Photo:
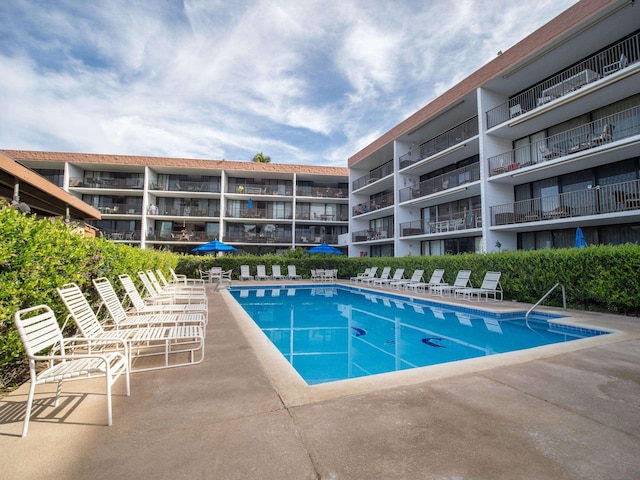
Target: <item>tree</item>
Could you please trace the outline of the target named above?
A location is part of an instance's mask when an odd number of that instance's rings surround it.
[[[269,156],[265,156],[263,152],[261,151],[254,156],[252,160],[253,162],[262,163],[270,163],[271,161],[270,157]]]

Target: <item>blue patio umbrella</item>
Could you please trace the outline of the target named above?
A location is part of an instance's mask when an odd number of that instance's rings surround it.
[[[585,239],[582,229],[579,227],[577,227],[576,232],[575,244],[575,248],[586,248],[587,245]]]
[[[308,250],[308,253],[332,254],[338,255],[342,255],[344,253],[341,251],[331,246],[326,243],[322,243],[322,244],[312,248]]]
[[[192,250],[192,252],[211,253],[215,255],[219,252],[232,252],[238,250],[232,246],[219,241],[217,239],[205,244],[197,247]]]

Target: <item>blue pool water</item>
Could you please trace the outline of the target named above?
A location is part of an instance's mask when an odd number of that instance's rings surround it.
[[[263,288],[253,287],[233,287],[229,290],[233,296],[309,385],[443,363],[580,339],[610,332],[574,327],[558,323],[559,316],[537,313],[529,317],[528,323],[524,321],[525,313],[494,314],[463,307],[454,307],[424,300],[342,286],[328,285],[320,287],[308,286]]]

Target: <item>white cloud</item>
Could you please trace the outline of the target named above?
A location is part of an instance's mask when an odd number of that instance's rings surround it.
[[[276,162],[346,166],[347,158],[444,91],[576,1],[539,0],[536,8],[508,1],[463,0],[454,2],[404,0],[397,2],[250,0],[239,1],[189,0],[182,2],[133,2],[118,0],[98,4],[69,0],[50,3],[45,10],[37,0],[16,0],[0,4],[0,16],[16,20],[0,24],[0,68],[5,73],[0,79],[1,123],[0,148],[54,150],[248,160],[261,149]]]

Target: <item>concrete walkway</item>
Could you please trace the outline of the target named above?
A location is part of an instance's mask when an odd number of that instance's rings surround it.
[[[115,478],[284,480],[319,479],[369,480],[374,479],[640,479],[640,319],[597,314],[582,314],[585,321],[625,332],[613,340],[569,352],[561,352],[463,371],[453,369],[450,375],[414,377],[405,385],[394,383],[350,392],[347,386],[322,398],[291,394],[275,381],[273,372],[228,301],[228,292],[214,293],[212,288],[205,360],[201,365],[133,374],[130,397],[123,396],[124,384],[121,380],[115,386],[113,427],[107,427],[105,399],[101,379],[65,383],[62,405],[56,409],[36,402],[27,439],[20,438],[28,385],[0,400],[0,479],[111,479]],[[37,399],[50,398],[53,388],[38,386]]]

